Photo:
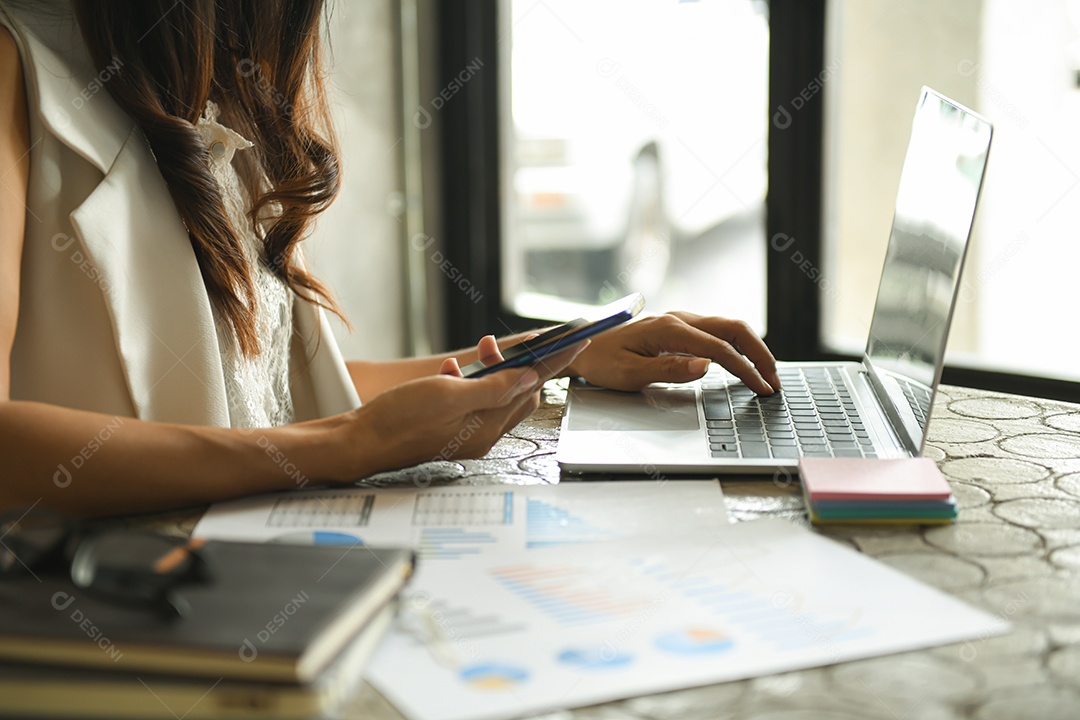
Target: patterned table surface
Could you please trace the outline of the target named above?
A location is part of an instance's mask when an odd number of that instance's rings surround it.
[[[545,715],[551,718],[981,718],[1080,718],[1080,405],[943,386],[933,409],[928,455],[937,461],[949,480],[960,507],[960,519],[953,525],[937,527],[856,526],[818,531],[1014,623],[1014,632],[1005,636],[821,668],[690,689]],[[486,459],[457,462],[438,462],[371,478],[377,486],[411,485],[418,481],[460,485],[558,483],[561,477],[554,455],[566,392],[554,383],[547,388],[541,408],[496,445]],[[732,518],[741,522],[776,516],[800,525],[808,525],[797,481],[783,476],[721,481]],[[401,718],[400,714],[372,688],[365,686],[348,718]],[[197,517],[189,513],[156,518],[155,525],[189,533]]]

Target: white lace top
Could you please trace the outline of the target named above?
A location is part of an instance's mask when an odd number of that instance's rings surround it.
[[[231,424],[235,428],[269,427],[291,423],[295,417],[289,382],[289,355],[293,325],[292,310],[292,290],[269,269],[261,240],[247,215],[250,199],[232,164],[235,152],[252,147],[252,143],[237,133],[217,122],[219,108],[212,102],[208,102],[205,112],[196,125],[211,151],[211,169],[220,186],[229,219],[240,238],[249,263],[254,269],[254,281],[258,300],[256,309],[259,352],[255,358],[245,358],[226,320],[214,310]]]

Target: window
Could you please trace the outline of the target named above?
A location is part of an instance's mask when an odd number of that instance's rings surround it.
[[[931,0],[835,0],[828,6],[825,165],[824,273],[837,287],[822,297],[823,341],[838,352],[859,352],[864,341],[893,209],[893,202],[919,88],[924,83],[968,105],[994,122],[995,136],[949,344],[949,364],[1077,380],[1080,376],[1075,360],[1080,351],[1080,332],[1061,316],[1075,305],[1075,274],[1080,262],[1080,244],[1076,240],[1080,209],[1080,2],[1059,0],[1037,3],[985,0],[942,3]]]
[[[765,333],[765,216],[769,31],[765,4],[748,0],[642,0],[629,4],[622,0],[507,0],[500,4],[500,91],[503,299],[505,306],[525,316],[565,319],[581,314],[581,305],[600,305],[631,291],[643,291],[652,310],[680,309],[745,318],[761,333]]]
[[[440,109],[443,227],[439,257],[483,294],[474,299],[445,282],[444,301],[448,346],[465,346],[484,333],[521,330],[573,315],[628,289],[644,289],[654,311],[676,306],[749,319],[782,360],[858,358],[865,342],[916,99],[924,83],[986,115],[995,123],[995,140],[947,359],[944,382],[1080,401],[1080,374],[1070,362],[1080,348],[1080,334],[1058,319],[1067,311],[1080,243],[1071,242],[1080,193],[1080,89],[1080,0],[1054,0],[1032,5],[1000,0],[836,0],[573,2],[566,0],[464,0],[439,4],[440,86],[459,87]],[[483,68],[462,85],[456,74],[479,59]],[[741,49],[727,58],[724,44]]]

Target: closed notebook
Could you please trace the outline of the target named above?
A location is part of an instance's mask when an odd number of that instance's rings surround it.
[[[283,720],[337,717],[356,696],[363,683],[363,669],[392,621],[395,607],[393,603],[384,607],[313,683],[280,683],[120,673],[107,670],[22,664],[0,664],[0,717],[53,718],[72,718],[110,720],[138,719],[189,720]]]
[[[413,570],[413,553],[403,549],[374,549],[363,546],[312,546],[208,541],[200,551],[211,573],[211,582],[203,585],[184,585],[178,591],[191,607],[186,617],[164,622],[156,612],[112,603],[75,587],[68,578],[27,576],[0,582],[0,660],[92,667],[132,673],[149,672],[175,675],[304,683],[313,681],[402,587]]]

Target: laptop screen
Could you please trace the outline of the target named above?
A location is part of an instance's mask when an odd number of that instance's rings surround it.
[[[903,440],[915,451],[921,451],[934,389],[939,379],[964,257],[975,214],[991,139],[991,125],[984,119],[924,87],[914,117],[912,132],[901,176],[894,218],[866,349],[866,364],[887,408],[893,408],[893,422],[909,436]]]

